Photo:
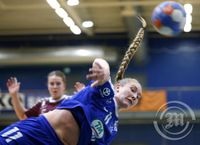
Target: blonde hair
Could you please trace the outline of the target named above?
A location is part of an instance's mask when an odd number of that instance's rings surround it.
[[[133,41],[130,45],[124,56],[124,58],[123,58],[118,70],[117,75],[116,73],[115,81],[117,82],[122,79],[123,79],[126,68],[127,70],[128,65],[130,62],[132,58],[136,52],[140,45],[143,39],[144,35],[144,31],[147,25],[145,20],[143,18],[139,16],[138,18],[142,23],[142,28],[140,28],[136,36]]]

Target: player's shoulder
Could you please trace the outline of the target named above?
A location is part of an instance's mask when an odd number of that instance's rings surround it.
[[[113,98],[115,93],[114,89],[114,85],[112,83],[110,78],[109,80],[102,85],[97,87],[97,88],[99,91],[102,98]]]
[[[39,99],[42,101],[49,101],[50,97],[45,97],[43,98]]]
[[[43,102],[49,102],[50,98],[48,97],[43,97],[45,98],[41,98],[38,102],[42,103]]]

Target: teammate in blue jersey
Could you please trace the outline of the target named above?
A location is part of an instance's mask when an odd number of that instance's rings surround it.
[[[140,84],[137,80],[129,78],[124,79],[120,80],[113,86],[110,79],[110,69],[108,64],[105,60],[101,59],[95,59],[92,66],[89,70],[89,74],[87,75],[87,79],[91,80],[91,83],[78,93],[69,100],[65,100],[54,110],[39,116],[35,118],[30,118],[13,124],[9,126],[0,132],[0,144],[3,145],[18,145],[16,144],[25,145],[85,145],[108,145],[112,141],[116,134],[118,130],[118,110],[122,108],[127,108],[137,104],[140,97],[141,97],[142,89]]]

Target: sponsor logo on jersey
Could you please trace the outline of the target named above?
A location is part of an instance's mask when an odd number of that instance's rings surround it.
[[[104,128],[103,124],[100,120],[96,119],[97,120],[93,120],[91,124],[92,134],[92,141],[95,141],[95,138],[99,139],[103,137],[104,133]]]

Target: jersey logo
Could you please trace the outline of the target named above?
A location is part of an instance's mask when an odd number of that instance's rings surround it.
[[[92,141],[95,141],[95,138],[99,139],[103,137],[104,133],[104,129],[103,124],[100,120],[93,120],[91,124],[92,134]]]
[[[109,96],[111,92],[112,91],[108,88],[104,88],[103,91],[103,95],[105,96]]]

